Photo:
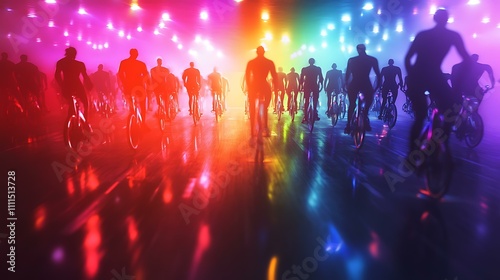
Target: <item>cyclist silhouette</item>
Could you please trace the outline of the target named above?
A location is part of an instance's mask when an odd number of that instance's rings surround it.
[[[160,105],[160,100],[159,96],[161,95],[163,98],[167,98],[166,93],[167,95],[167,77],[169,73],[168,69],[162,66],[162,60],[161,58],[157,58],[157,66],[154,67],[150,69],[151,78],[152,80],[152,88],[156,96],[157,104]]]
[[[483,90],[480,86],[478,82],[482,76],[484,72],[488,73],[491,85],[491,88],[493,88],[495,84],[495,79],[493,73],[491,65],[478,63],[479,56],[476,54],[472,54],[470,64],[468,68],[466,68],[467,64],[463,62],[455,65],[452,67],[451,80],[453,89],[455,93],[457,93],[461,96],[462,94],[467,95],[473,96],[479,99],[479,105],[483,98]]]
[[[105,101],[103,99],[103,95],[110,96],[111,90],[110,76],[109,72],[103,70],[103,64],[99,64],[98,66],[98,70],[92,74],[91,75],[91,79],[94,85],[95,92],[98,94],[99,101],[101,102]]]
[[[388,92],[391,91],[393,96],[393,102],[395,103],[397,99],[398,93],[398,86],[402,88],[404,84],[400,67],[394,66],[394,59],[389,59],[388,66],[382,68],[381,73],[383,79],[382,88],[382,100],[381,109],[378,118],[382,120],[383,110],[386,104]],[[396,82],[396,75],[399,80],[398,85]]]
[[[287,111],[288,110],[289,110],[291,106],[291,101],[295,102],[295,107],[297,110],[297,102],[299,87],[299,83],[300,79],[299,74],[295,72],[295,67],[291,67],[290,71],[286,76],[286,91],[288,99]],[[292,91],[295,95],[295,96],[294,100],[292,100]]]
[[[28,99],[30,92],[40,103],[40,91],[41,87],[40,72],[37,66],[32,63],[28,61],[28,56],[24,54],[20,56],[20,62],[15,65],[14,71],[19,88],[22,100],[21,101],[23,107],[25,106]]]
[[[286,75],[283,71],[283,67],[278,67],[277,76],[277,80],[275,84],[276,86],[274,89],[275,98],[274,107],[274,111],[276,114],[276,108],[278,100],[278,94],[281,99],[283,105],[284,103],[285,86],[286,80]],[[284,107],[282,106],[281,110],[284,110]]]
[[[456,114],[458,112],[453,112],[452,107],[461,101],[452,91],[441,69],[442,62],[453,45],[465,62],[469,60],[469,56],[465,48],[462,38],[457,32],[447,29],[446,26],[448,19],[448,12],[443,9],[438,9],[434,15],[435,27],[421,32],[417,34],[408,51],[405,57],[405,66],[408,74],[407,89],[407,95],[412,102],[414,112],[415,116],[415,120],[410,132],[410,152],[419,148],[418,138],[423,126],[424,121],[427,116],[427,99],[424,91],[429,91],[431,98],[435,101],[438,108],[442,113]],[[447,121],[444,127],[446,135],[449,135],[453,122]],[[411,59],[416,55],[416,59],[412,65]]]
[[[147,96],[146,87],[146,82],[150,80],[150,76],[145,63],[137,59],[139,54],[137,49],[130,49],[130,54],[129,58],[122,60],[119,67],[118,73],[118,77],[120,81],[123,88],[122,92],[129,102],[130,106],[130,112],[134,114],[133,109],[131,98],[133,94],[137,96],[144,123],[145,123],[146,119],[146,100]]]
[[[212,112],[214,112],[215,104],[215,94],[218,94],[222,99],[222,77],[220,73],[218,72],[216,67],[214,67],[212,73],[211,73],[207,76],[207,80],[209,85],[212,97]]]
[[[316,120],[320,120],[317,113],[317,108],[319,93],[323,88],[323,77],[322,72],[320,67],[314,65],[316,60],[313,58],[308,59],[309,66],[302,68],[300,79],[300,85],[304,92],[305,104],[304,108],[308,108],[309,104],[310,95],[313,94],[313,107],[315,112]],[[306,113],[301,123],[308,123],[307,115]]]
[[[257,132],[255,131],[256,103],[257,100],[264,102],[263,115],[263,119],[259,123],[259,128],[264,127],[264,132],[265,136],[269,136],[270,134],[268,127],[268,116],[267,111],[271,98],[272,92],[271,87],[267,79],[269,73],[272,77],[272,81],[277,81],[277,74],[274,62],[271,60],[264,57],[265,49],[261,46],[256,48],[257,57],[249,61],[247,64],[245,72],[245,79],[248,91],[250,121],[251,143],[257,135]]]
[[[339,94],[342,87],[343,87],[342,82],[342,72],[341,70],[337,70],[337,64],[333,63],[331,67],[333,68],[331,70],[327,71],[324,82],[324,86],[328,100],[327,105],[328,103],[328,107],[326,113],[329,119],[330,117],[330,109],[332,108],[329,108],[331,101],[331,95],[333,91],[337,95]]]
[[[347,85],[347,91],[349,100],[348,119],[344,133],[349,134],[351,129],[350,125],[352,117],[356,104],[356,100],[359,92],[363,93],[365,102],[364,111],[364,115],[366,118],[365,130],[370,131],[371,128],[368,117],[368,110],[373,101],[375,90],[380,86],[381,76],[377,59],[366,54],[366,48],[364,44],[358,44],[356,48],[358,53],[358,56],[350,58],[348,61],[345,78],[345,82]],[[374,89],[370,80],[370,73],[373,68],[376,75],[375,87]],[[352,82],[348,82],[352,74]]]
[[[79,98],[85,108],[83,114],[87,120],[88,107],[89,107],[86,90],[91,90],[92,84],[86,70],[86,67],[84,63],[76,60],[77,50],[73,47],[68,47],[65,51],[65,57],[56,62],[55,79],[61,90],[62,95],[69,103],[68,116],[74,113],[73,110],[72,96]],[[80,78],[81,75],[83,78],[83,84]]]
[[[187,91],[189,98],[189,113],[191,116],[192,112],[192,99],[193,95],[195,95],[199,97],[199,92],[202,85],[202,81],[200,72],[198,69],[194,67],[194,62],[190,62],[190,67],[184,70],[182,76],[182,80],[185,87]]]

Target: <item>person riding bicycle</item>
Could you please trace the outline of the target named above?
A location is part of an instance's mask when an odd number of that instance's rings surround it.
[[[142,119],[145,124],[146,118],[146,98],[147,100],[146,83],[151,80],[145,63],[137,59],[139,54],[137,49],[130,49],[129,53],[130,57],[121,61],[119,66],[118,77],[123,88],[122,90],[123,94],[130,104],[130,111],[133,115],[132,95],[137,96],[139,104],[142,115]],[[145,126],[146,130],[147,126]]]
[[[55,79],[61,90],[62,96],[67,100],[69,105],[68,116],[73,115],[73,102],[72,95],[81,100],[84,107],[83,114],[87,120],[88,109],[89,105],[86,90],[91,90],[93,86],[90,78],[87,73],[85,63],[76,60],[77,50],[73,47],[69,47],[65,49],[65,57],[56,62]],[[83,79],[83,84],[80,78],[80,75]]]
[[[20,62],[15,65],[14,71],[18,85],[20,93],[21,99],[21,105],[26,108],[29,96],[30,95],[37,99],[38,104],[40,100],[40,93],[41,85],[40,72],[37,66],[32,63],[28,61],[27,55],[23,54],[20,57]]]
[[[408,51],[405,57],[405,67],[408,73],[407,94],[411,100],[415,116],[415,120],[410,132],[409,155],[414,151],[419,149],[418,139],[424,125],[424,121],[427,117],[427,98],[424,92],[429,91],[431,99],[435,101],[439,111],[444,114],[448,114],[447,119],[456,119],[452,116],[457,113],[454,109],[461,101],[453,92],[441,70],[441,64],[452,46],[454,46],[464,61],[469,61],[470,57],[465,48],[462,38],[457,32],[447,29],[446,25],[448,21],[448,12],[443,9],[438,9],[433,18],[436,23],[435,27],[421,32],[417,34]],[[448,141],[453,122],[447,121],[444,126],[446,139]],[[414,63],[412,63],[412,58],[416,56]]]
[[[394,104],[396,102],[398,94],[398,88],[403,86],[403,81],[400,67],[394,66],[394,59],[389,59],[388,66],[382,68],[381,73],[383,79],[382,88],[382,100],[381,109],[379,114],[378,119],[382,119],[384,109],[386,105],[388,92],[391,90]],[[395,79],[397,75],[400,83],[397,84]]]
[[[484,96],[484,91],[479,84],[479,81],[484,73],[485,72],[487,73],[491,84],[491,88],[494,88],[495,84],[495,79],[491,65],[478,63],[479,56],[476,54],[472,54],[470,57],[471,60],[470,65],[467,66],[464,62],[457,64],[452,67],[451,78],[452,87],[455,93],[460,95],[472,96],[477,98],[480,105]]]
[[[190,62],[190,67],[184,70],[182,76],[182,78],[183,84],[187,91],[189,98],[189,115],[192,115],[192,101],[193,95],[195,95],[199,98],[199,93],[201,86],[202,81],[200,71],[196,68],[194,66],[194,62]]]
[[[332,66],[332,70],[327,71],[324,82],[324,86],[328,100],[327,104],[328,107],[325,113],[330,119],[330,113],[331,109],[330,107],[332,95],[333,91],[337,97],[343,87],[342,80],[342,72],[341,70],[337,70],[337,64],[333,62]]]
[[[286,79],[286,75],[283,71],[283,67],[278,67],[277,76],[277,80],[274,84],[277,86],[274,89],[274,95],[275,99],[274,106],[274,113],[277,113],[277,111],[278,95],[281,99],[282,105],[281,110],[283,111],[285,110],[283,106],[284,102],[285,88]]]
[[[268,126],[268,116],[267,112],[271,99],[272,92],[271,87],[267,80],[268,75],[271,75],[273,81],[277,81],[277,74],[274,62],[271,60],[263,56],[265,52],[264,47],[260,46],[256,48],[257,57],[249,61],[247,64],[245,72],[245,79],[248,91],[250,121],[251,145],[259,132],[255,131],[256,111],[256,101],[263,102],[264,106],[262,120],[259,121],[259,128],[263,128],[265,136],[270,136],[270,132]]]
[[[216,95],[218,95],[219,99],[222,99],[222,77],[220,73],[218,72],[216,67],[214,67],[212,73],[208,75],[207,79],[208,83],[212,96],[212,112],[215,112],[215,106]]]
[[[299,74],[295,72],[295,67],[291,67],[290,71],[286,76],[286,91],[288,100],[287,104],[287,111],[290,110],[291,104],[292,100],[293,101],[295,106],[295,110],[297,110],[297,102],[299,87],[299,83],[300,79]],[[293,99],[293,95],[294,93],[295,97]]]
[[[177,107],[177,112],[180,112],[178,97],[178,95],[180,88],[180,84],[179,79],[169,70],[171,69],[166,68],[167,72],[166,81],[166,90],[168,94],[172,95]]]
[[[305,104],[305,108],[309,108],[309,103],[310,95],[313,94],[313,109],[315,113],[316,119],[318,122],[320,119],[317,113],[317,107],[318,103],[319,93],[323,88],[323,77],[321,68],[315,65],[315,58],[311,58],[307,61],[309,62],[309,66],[302,68],[299,84],[300,84],[300,88],[304,91]],[[309,121],[306,113],[301,123],[306,123]]]
[[[345,83],[347,86],[347,91],[349,100],[348,117],[347,124],[344,130],[344,134],[349,134],[351,130],[350,124],[351,124],[352,115],[356,106],[356,101],[357,97],[360,92],[364,95],[364,100],[365,104],[364,108],[365,124],[365,131],[371,131],[371,128],[368,117],[368,111],[373,101],[375,90],[380,86],[381,76],[378,64],[378,60],[374,57],[366,54],[366,46],[363,44],[358,44],[356,48],[358,53],[357,57],[351,57],[348,61],[345,78]],[[376,75],[376,84],[374,89],[370,79],[370,73],[372,68]],[[352,81],[349,81],[352,74]]]
[[[160,106],[160,95],[165,101],[167,97],[168,99],[167,92],[167,77],[169,73],[168,69],[166,67],[162,66],[162,58],[157,58],[157,66],[154,67],[150,69],[151,81],[151,87],[155,94],[158,106]]]
[[[110,77],[109,72],[103,70],[103,64],[99,64],[98,66],[98,70],[90,75],[91,80],[93,83],[94,87],[94,91],[96,92],[98,96],[99,102],[104,102],[104,96],[106,96],[110,102],[111,90]]]

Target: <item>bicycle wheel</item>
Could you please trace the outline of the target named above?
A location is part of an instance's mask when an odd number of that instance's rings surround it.
[[[173,100],[170,100],[168,104],[167,113],[168,111],[168,117],[170,121],[173,121],[175,118],[177,113],[177,109]]]
[[[433,198],[438,199],[444,196],[447,192],[451,181],[452,171],[452,160],[451,155],[445,144],[441,142],[437,147],[436,151],[430,156],[428,158],[425,163],[425,184],[428,192],[427,195]]]
[[[340,103],[340,118],[343,119],[344,119],[347,111],[346,108],[346,104],[345,102],[341,100]]]
[[[199,121],[200,119],[200,112],[198,104],[198,101],[196,97],[194,97],[192,107],[192,111],[193,121],[196,126]]]
[[[276,108],[277,108],[278,121],[280,121],[282,114],[282,109],[281,107],[282,105],[280,100],[278,100]]]
[[[72,149],[76,152],[78,152],[81,148],[83,146],[83,142],[85,138],[84,132],[81,123],[79,123],[78,117],[74,115],[73,115],[69,117],[65,127],[65,133],[64,133],[66,145],[71,149]],[[80,122],[84,121],[80,119]]]
[[[137,149],[139,145],[141,130],[141,126],[142,128],[141,122],[135,114],[132,114],[129,118],[128,133],[129,143],[132,149]]]
[[[331,122],[333,127],[335,127],[338,121],[339,111],[339,107],[336,102],[331,106],[330,111],[330,116]]]
[[[220,105],[219,101],[216,101],[215,106],[215,113],[214,111],[215,115],[216,122],[218,122],[220,118],[219,105]]]
[[[397,118],[397,109],[395,105],[396,104],[390,104],[385,110],[385,115],[384,113],[385,119],[386,124],[387,122],[388,127],[392,129],[395,126]]]
[[[163,100],[164,99],[160,99],[160,103],[158,109],[158,114],[160,126],[160,128],[162,132],[165,131],[167,124],[167,114],[165,110],[165,106]]]
[[[484,131],[484,127],[483,122],[481,116],[477,113],[473,113],[469,115],[465,124],[466,125],[465,140],[466,144],[469,148],[473,148],[479,145],[483,137]]]
[[[364,121],[363,116],[359,115],[355,117],[355,123],[353,131],[353,138],[356,149],[360,149],[363,145],[365,136]]]
[[[307,111],[308,123],[308,128],[310,132],[312,132],[314,127],[314,125],[316,118],[314,113],[314,109],[312,105],[312,101],[310,101],[310,104]]]

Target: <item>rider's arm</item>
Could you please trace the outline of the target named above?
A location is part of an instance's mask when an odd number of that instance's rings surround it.
[[[319,91],[322,91],[323,90],[323,86],[324,78],[322,74],[322,71],[320,67],[318,67],[319,75]]]
[[[62,71],[59,61],[56,65],[56,68],[54,76],[55,80],[60,88],[62,87]]]
[[[399,84],[400,88],[403,88],[403,82],[401,69],[398,67],[397,71],[397,75],[399,80]]]
[[[453,37],[454,41],[453,43],[458,52],[464,61],[470,61],[470,56],[466,50],[465,47],[464,43],[461,37],[458,33],[455,33],[455,36]]]
[[[491,84],[491,88],[494,88],[495,82],[495,80],[492,68],[490,65],[485,65],[485,70],[488,74],[490,79]]]
[[[303,88],[303,85],[305,78],[304,68],[302,68],[299,80],[299,90],[301,91],[305,90]]]
[[[380,72],[379,66],[378,64],[378,60],[374,58],[374,62],[373,69],[376,75],[376,85],[375,90],[376,90],[381,86],[382,76]]]
[[[93,85],[90,78],[87,73],[85,64],[82,61],[81,66],[81,74],[83,78],[84,84],[85,87],[87,91],[90,91],[93,87]]]
[[[277,87],[278,79],[276,69],[274,62],[271,61],[270,66],[270,71],[272,79],[273,84],[273,88],[275,89],[279,88]]]

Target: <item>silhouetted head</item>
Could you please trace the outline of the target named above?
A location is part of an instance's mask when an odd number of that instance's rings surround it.
[[[356,47],[358,54],[365,54],[366,52],[366,46],[363,44],[358,44]]]
[[[99,64],[98,66],[98,70],[101,71],[103,70],[103,64]]]
[[[283,70],[283,68],[282,67],[278,67],[278,72],[282,72]]]
[[[392,66],[394,64],[394,60],[393,59],[389,59],[388,62],[388,64]]]
[[[162,58],[157,58],[157,65],[160,66],[162,65]]]
[[[314,65],[315,61],[315,59],[314,58],[310,58],[308,61],[308,62],[310,65]]]
[[[295,72],[295,68],[293,66],[290,70],[291,72]]]
[[[218,68],[217,70],[217,67],[214,67],[213,70],[213,72],[217,72]]]
[[[130,49],[129,54],[130,52],[130,56],[132,59],[136,59],[137,58],[139,54],[137,49],[133,48],[134,49]]]
[[[20,56],[21,63],[22,62],[27,62],[28,58],[27,55],[23,54]]]
[[[478,54],[472,54],[470,57],[473,62],[477,62],[479,58]]]
[[[265,52],[265,50],[263,46],[259,46],[258,48],[257,46],[256,52],[258,56],[263,56]]]
[[[194,62],[191,62],[189,63],[190,67],[194,67]]]
[[[69,47],[65,49],[65,56],[71,58],[75,58],[77,54],[77,50],[73,47]]]
[[[8,54],[6,52],[2,52],[1,54],[1,58],[4,60],[6,60],[8,58]]]
[[[333,68],[331,69],[337,69],[337,64],[335,63],[333,63],[331,67]]]
[[[441,26],[445,26],[446,25],[449,18],[449,14],[448,14],[447,10],[443,9],[438,9],[435,13],[433,18],[437,25]]]

